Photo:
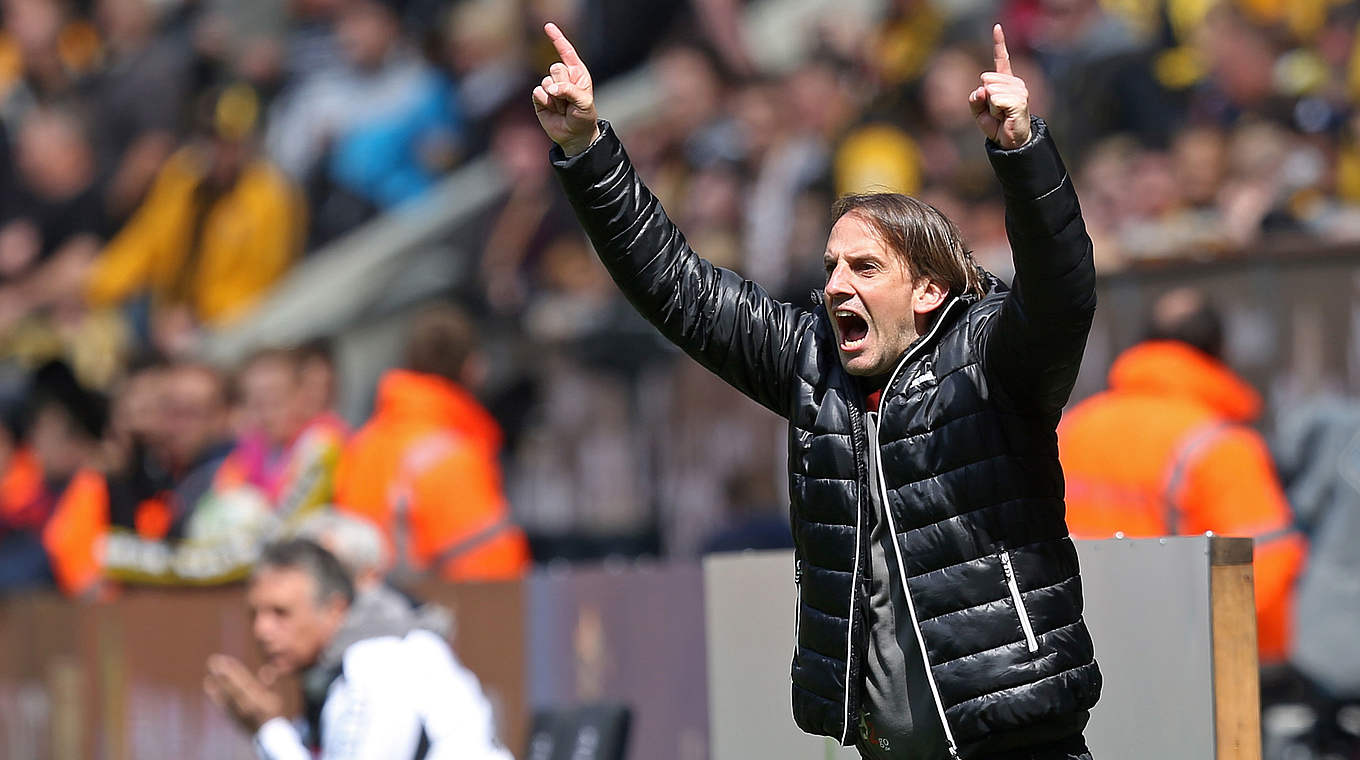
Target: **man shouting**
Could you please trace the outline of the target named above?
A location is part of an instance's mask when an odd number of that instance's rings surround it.
[[[873,194],[841,197],[823,257],[827,282],[815,309],[776,301],[756,285],[697,256],[638,177],[610,124],[597,118],[589,72],[562,32],[550,23],[544,28],[561,57],[532,94],[540,124],[556,144],[551,157],[562,185],[607,269],[633,304],[670,340],[742,392],[789,420],[789,483],[799,602],[792,669],[794,718],[804,731],[830,736],[874,759],[992,758],[1089,759],[1082,732],[1102,685],[1083,611],[1077,557],[1067,531],[1055,428],[1074,381],[1095,307],[1093,256],[1073,187],[1044,122],[1029,115],[1026,84],[1012,74],[1001,27],[993,29],[995,67],[967,97],[1006,199],[1006,221],[1017,273],[1011,289],[975,265],[954,224],[932,207],[907,195]]]

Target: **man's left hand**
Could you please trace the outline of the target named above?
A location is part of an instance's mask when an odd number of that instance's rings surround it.
[[[975,120],[984,135],[1006,149],[1013,149],[1025,145],[1030,139],[1031,131],[1028,107],[1028,92],[1024,81],[1012,74],[1004,33],[1000,24],[996,24],[993,29],[994,57],[995,71],[981,74],[982,84],[969,95],[969,103]]]
[[[272,671],[267,666],[257,675],[253,673],[242,663],[234,657],[219,654],[209,657],[204,685],[205,691],[215,704],[224,709],[248,732],[254,733],[267,721],[283,715],[283,700],[271,687],[275,679]]]

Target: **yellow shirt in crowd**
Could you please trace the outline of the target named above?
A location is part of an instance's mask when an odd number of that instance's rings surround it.
[[[241,315],[287,270],[298,252],[305,228],[305,208],[300,194],[281,171],[261,159],[248,164],[235,184],[201,210],[202,199],[197,191],[205,171],[205,163],[197,151],[188,147],[168,158],[143,204],[97,259],[88,286],[88,296],[93,305],[111,305],[149,289],[156,303],[188,304],[197,318],[208,325],[222,325]]]

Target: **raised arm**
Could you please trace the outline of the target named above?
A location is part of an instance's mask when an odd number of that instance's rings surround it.
[[[1013,404],[1026,413],[1058,414],[1068,399],[1077,374],[1094,313],[1096,298],[1092,248],[1071,180],[1043,121],[1029,116],[1026,84],[1013,75],[1001,26],[993,29],[995,71],[982,74],[982,84],[968,96],[974,117],[987,139],[987,153],[1005,194],[1007,232],[1013,253],[1016,276],[998,316],[987,326],[984,360],[988,376],[1002,389]]]
[[[779,414],[786,415],[793,375],[795,343],[809,312],[771,298],[759,286],[698,257],[638,176],[610,125],[597,119],[590,76],[573,47],[553,23],[544,27],[562,59],[532,92],[539,121],[556,146],[552,159],[562,185],[604,265],[634,307],[676,345],[739,390]]]

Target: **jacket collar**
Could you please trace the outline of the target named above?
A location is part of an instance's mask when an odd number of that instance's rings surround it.
[[[943,331],[944,327],[953,321],[959,306],[965,303],[965,297],[953,296],[939,308],[939,312],[927,333],[917,338],[906,350],[896,364],[884,387],[885,393],[891,393],[893,384],[904,368],[910,361],[921,355],[925,348],[933,343]]]
[[[1221,362],[1185,344],[1175,341],[1148,341],[1134,346],[1119,356],[1110,370],[1110,386],[1113,391],[1151,394],[1191,399],[1211,407],[1230,420],[1246,423],[1259,417],[1262,405],[1259,394]]]
[[[499,425],[490,414],[466,389],[442,377],[403,370],[390,370],[383,377],[378,388],[375,417],[397,420],[416,420],[452,430],[482,443],[493,451],[500,446],[502,436]]]

